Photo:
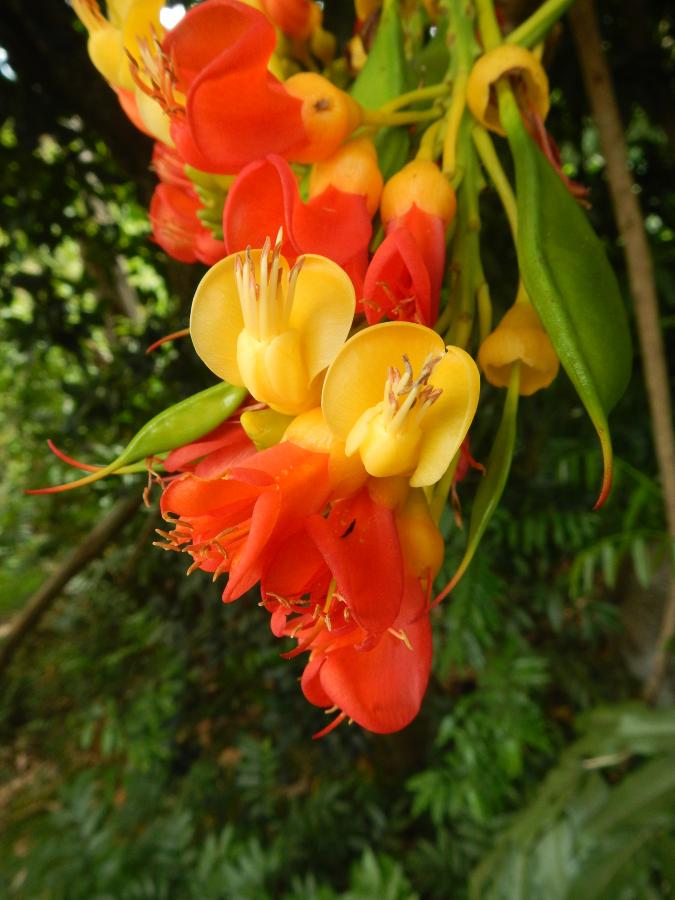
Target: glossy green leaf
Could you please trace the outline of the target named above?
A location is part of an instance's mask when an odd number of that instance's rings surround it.
[[[456,585],[468,567],[502,495],[509,474],[515,443],[520,377],[520,369],[517,363],[513,366],[500,423],[487,461],[485,474],[477,490],[472,509],[466,549],[463,557],[451,581],[436,599],[436,603],[449,593]]]
[[[181,447],[202,437],[224,422],[240,405],[247,393],[245,389],[222,382],[214,386],[191,396],[156,415],[137,432],[122,453],[109,464],[76,481],[43,489],[28,491],[26,493],[57,493],[92,483],[155,454]]]
[[[518,218],[518,260],[525,287],[552,341],[558,355],[596,429],[601,444],[605,469],[602,488],[596,507],[603,503],[611,487],[612,451],[607,415],[622,395],[630,378],[632,355],[631,342],[626,315],[617,282],[600,241],[592,229],[586,216],[525,129],[513,96],[505,91],[500,96],[500,111],[515,163]]]

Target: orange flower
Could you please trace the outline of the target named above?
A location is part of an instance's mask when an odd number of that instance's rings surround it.
[[[299,530],[308,516],[323,510],[330,491],[327,472],[327,455],[314,453],[286,442],[246,458],[243,463],[205,479],[189,472],[173,480],[163,492],[160,508],[165,519],[174,523],[173,531],[160,533],[165,540],[164,549],[186,552],[194,559],[189,571],[199,568],[214,573],[214,580],[220,573],[229,572],[229,579],[222,596],[225,603],[237,599],[258,581],[281,541]]]

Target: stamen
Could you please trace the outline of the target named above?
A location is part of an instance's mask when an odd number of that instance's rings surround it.
[[[341,712],[330,724],[323,729],[313,735],[312,738],[313,740],[317,740],[325,736],[335,729],[339,724],[347,718],[346,713]]]
[[[412,651],[413,647],[404,629],[399,629],[389,628],[388,631],[392,636],[403,642],[407,649]]]

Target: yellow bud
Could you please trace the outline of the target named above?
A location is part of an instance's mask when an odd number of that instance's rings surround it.
[[[295,162],[312,162],[325,159],[332,155],[362,121],[362,110],[358,103],[326,78],[314,72],[302,72],[288,78],[283,84],[287,92],[302,101],[301,115],[304,128],[308,141],[304,149],[293,156]]]
[[[483,342],[478,352],[478,362],[488,382],[499,387],[507,387],[512,366],[516,361],[521,363],[520,382],[520,395],[528,396],[543,388],[548,387],[556,376],[559,368],[559,361],[552,344],[542,325],[536,312],[529,302],[516,302],[504,316],[497,327]]]
[[[416,159],[407,164],[385,184],[380,205],[382,221],[386,225],[390,220],[401,217],[415,204],[423,212],[440,217],[446,225],[453,219],[456,209],[456,199],[454,191],[449,182],[435,163],[429,160]]]
[[[420,579],[429,573],[433,579],[439,570],[443,561],[445,546],[443,538],[431,515],[423,489],[412,489],[405,502],[396,512],[396,525],[407,570]]]
[[[269,408],[260,410],[249,410],[241,414],[240,419],[241,426],[259,451],[266,449],[279,443],[282,439],[285,431],[292,420],[290,416],[284,415],[270,408]]]
[[[319,406],[294,418],[284,433],[283,440],[291,442],[313,452],[329,454],[328,471],[333,497],[337,498],[349,496],[358,490],[368,477],[359,456],[348,458],[345,454],[344,442],[336,438],[327,425]]]
[[[520,82],[520,89],[515,92],[519,105],[533,107],[544,121],[549,109],[548,78],[542,65],[532,52],[517,45],[504,44],[480,57],[474,65],[470,75],[467,87],[467,103],[474,117],[488,129],[501,135],[505,134],[500,122],[495,86],[500,79],[505,77],[518,78]]]
[[[377,153],[373,142],[365,137],[346,142],[329,158],[314,165],[311,172],[309,186],[309,197],[314,197],[321,193],[330,185],[343,192],[364,195],[368,212],[372,218],[378,207],[383,185],[383,179],[378,166]]]

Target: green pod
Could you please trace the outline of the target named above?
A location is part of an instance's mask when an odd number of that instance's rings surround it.
[[[515,445],[520,379],[520,363],[515,363],[512,368],[501,419],[485,468],[485,473],[478,487],[471,512],[467,544],[463,558],[451,580],[434,602],[439,602],[454,588],[468,567],[502,495],[510,470]]]
[[[499,89],[500,114],[515,163],[518,219],[517,252],[521,275],[527,292],[542,321],[560,359],[597,431],[603,454],[604,478],[596,509],[605,501],[611,485],[612,471],[612,451],[607,415],[623,394],[630,378],[632,359],[631,337],[618,284],[600,241],[591,227],[586,216],[527,132],[523,124],[514,98],[509,90]]]
[[[109,464],[94,472],[73,482],[33,491],[26,493],[57,493],[89,484],[156,454],[172,450],[198,440],[228,419],[239,406],[247,394],[245,388],[233,386],[224,381],[214,386],[195,394],[157,414],[136,433],[122,453]]]

